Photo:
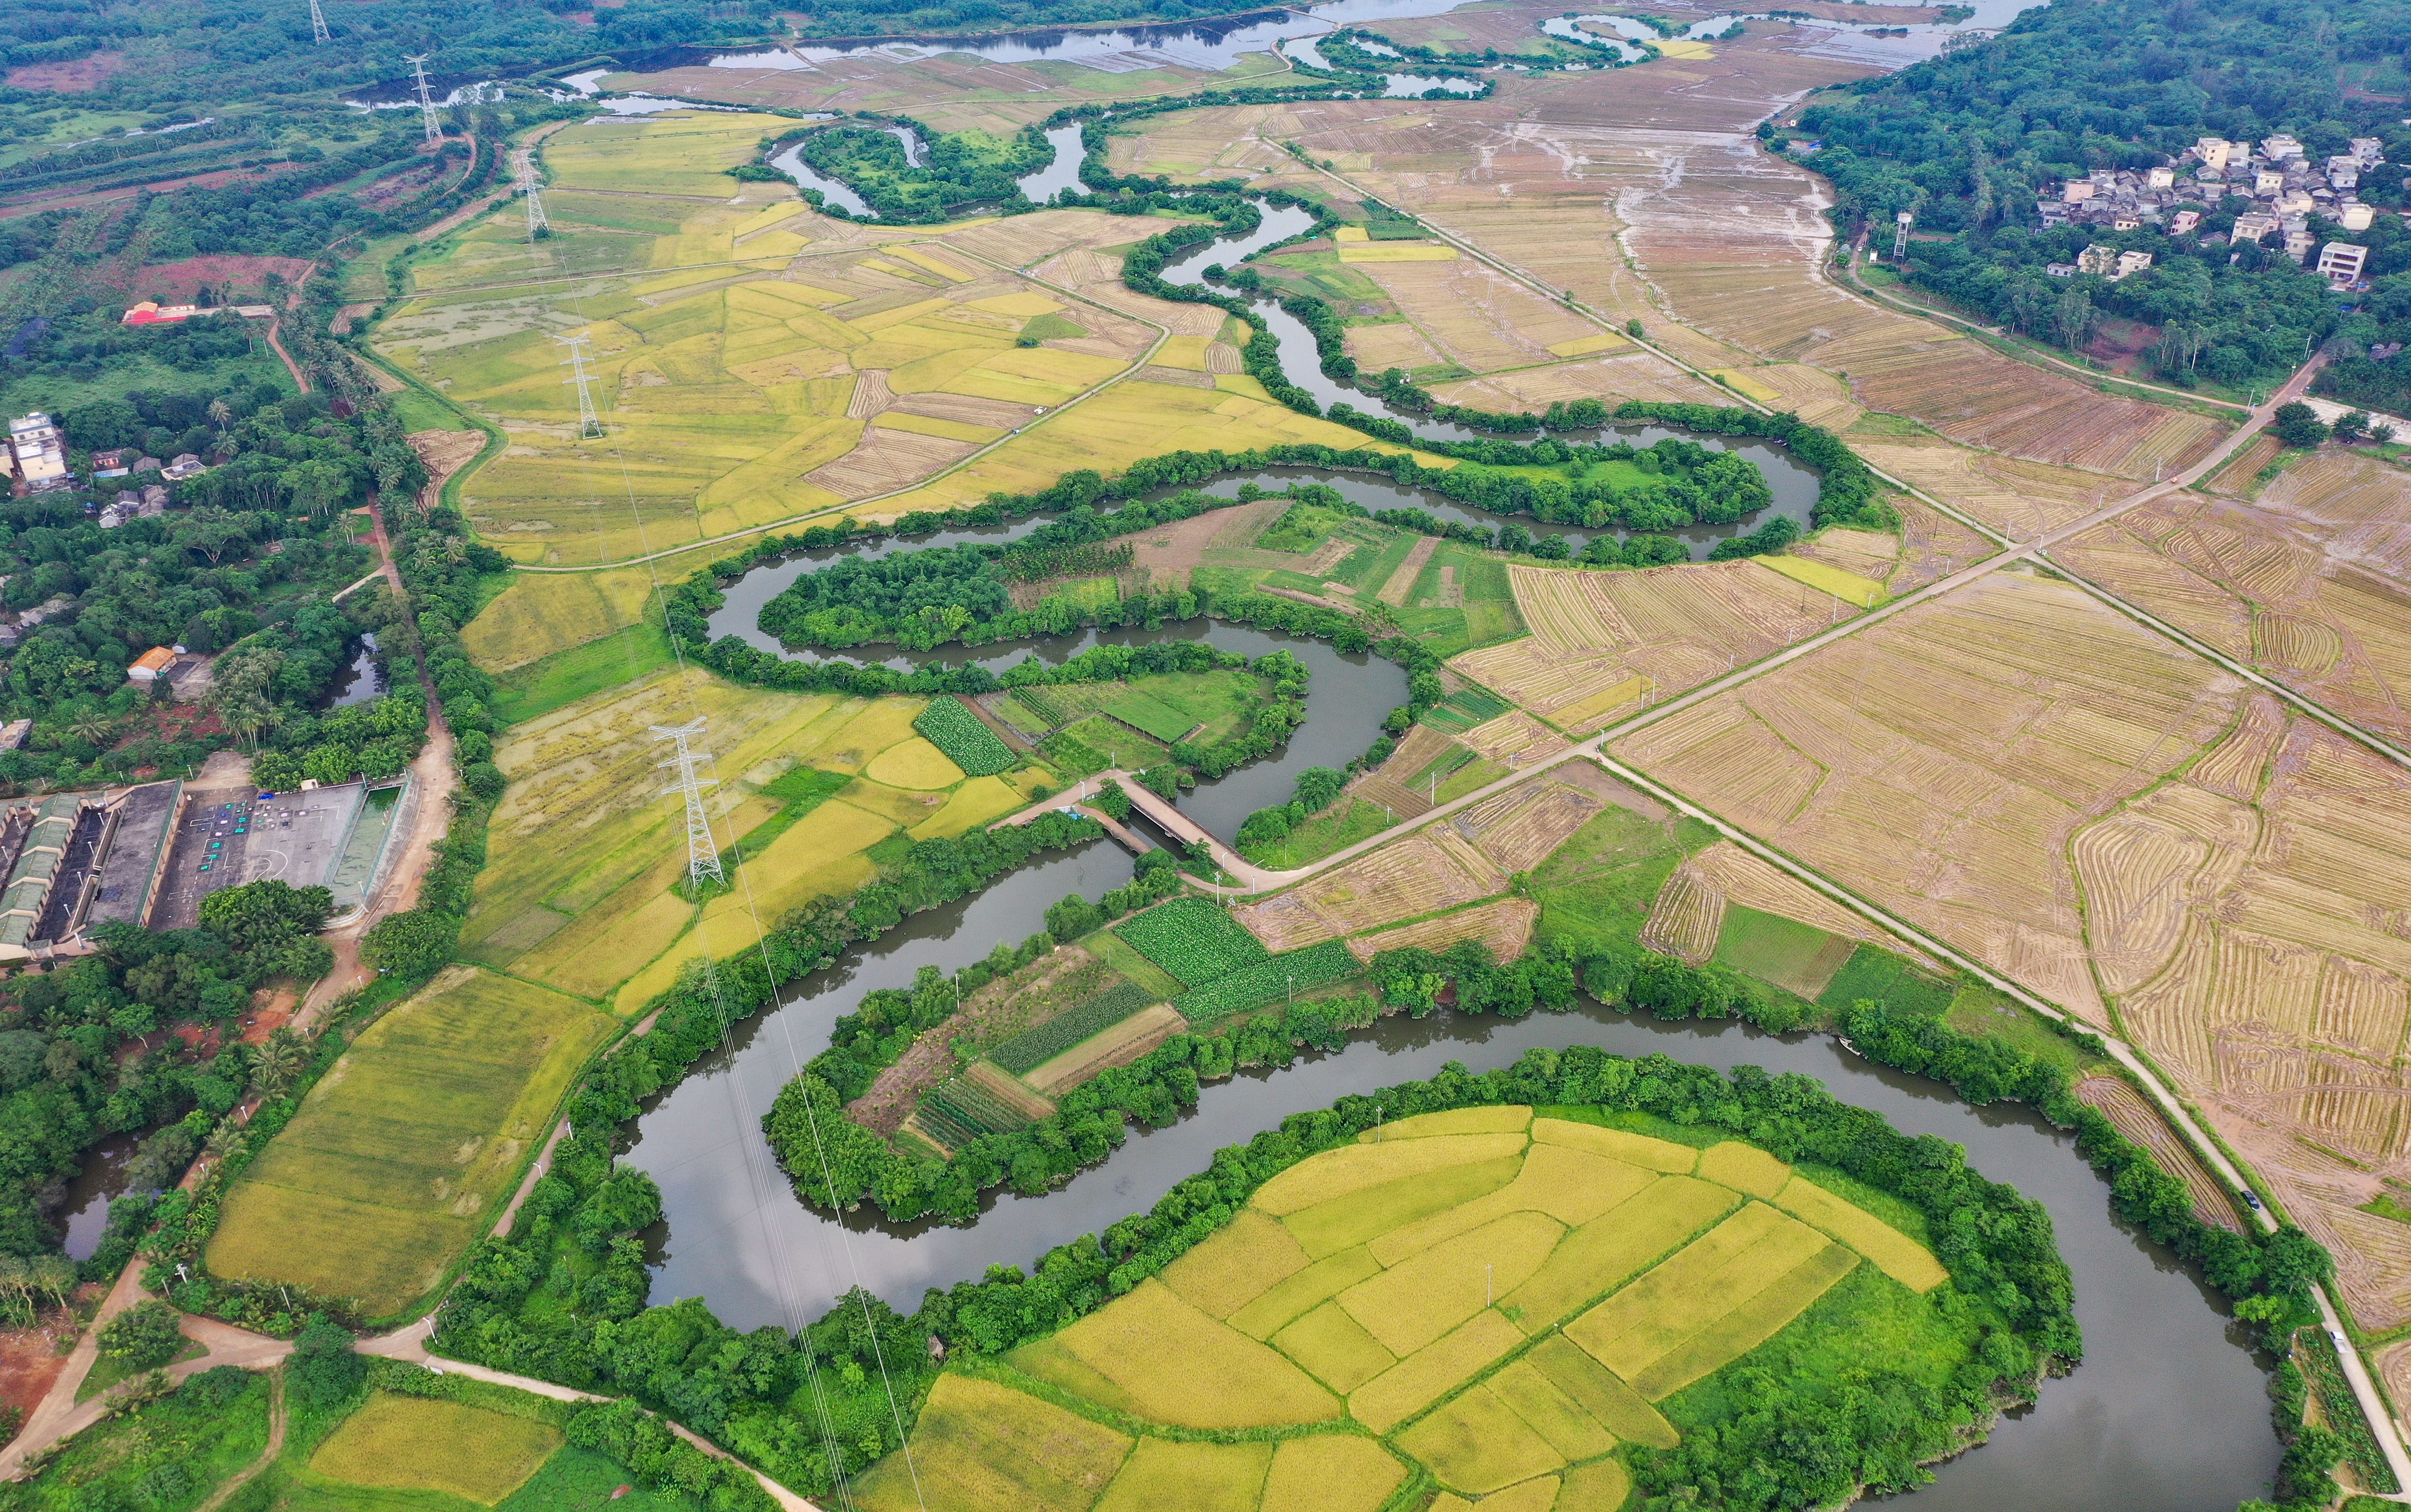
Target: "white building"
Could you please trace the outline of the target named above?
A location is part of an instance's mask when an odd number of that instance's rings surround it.
[[[73,478],[67,470],[65,439],[48,414],[34,413],[9,422],[9,441],[17,475],[26,483],[30,490],[42,491],[72,486]]]
[[[2322,248],[2315,270],[2329,281],[2332,288],[2340,290],[2347,288],[2361,277],[2368,254],[2367,246],[2331,241]]]

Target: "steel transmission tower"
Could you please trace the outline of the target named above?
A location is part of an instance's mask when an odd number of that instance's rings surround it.
[[[331,40],[331,35],[321,7],[320,0],[310,0],[310,12],[314,32],[314,44],[324,44]]]
[[[565,385],[574,385],[577,391],[579,410],[579,440],[601,439],[606,433],[590,394],[593,377],[585,365],[591,360],[584,349],[590,339],[580,336],[555,339],[568,349],[564,361],[571,368],[572,377],[563,381]]]
[[[436,141],[441,140],[442,131],[437,120],[435,104],[431,94],[431,88],[424,65],[431,54],[412,55],[403,59],[413,65],[416,97],[421,109],[426,140]]]
[[[548,228],[548,222],[540,198],[540,188],[533,158],[533,148],[529,148],[521,158],[519,176],[519,185],[523,194],[530,240],[533,242],[538,232]]]
[[[662,768],[678,768],[680,780],[665,791],[667,794],[683,795],[689,856],[688,876],[695,883],[724,884],[725,879],[702,798],[702,788],[717,785],[715,779],[696,776],[696,764],[711,760],[709,753],[690,750],[688,739],[701,734],[707,721],[701,718],[679,727],[650,726],[653,739],[674,741],[675,753],[671,759],[656,764]]]

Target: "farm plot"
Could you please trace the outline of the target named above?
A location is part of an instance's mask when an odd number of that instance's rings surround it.
[[[1529,943],[1541,907],[1529,898],[1504,898],[1388,930],[1354,937],[1347,942],[1349,950],[1365,962],[1384,950],[1417,948],[1438,952],[1463,939],[1482,939],[1495,958],[1503,963],[1519,959]]]
[[[2073,1088],[2075,1097],[2101,1112],[2129,1139],[2150,1151],[2155,1163],[2183,1180],[2193,1199],[2194,1213],[2203,1221],[2238,1232],[2243,1231],[2242,1217],[2223,1185],[2203,1166],[2189,1145],[2178,1138],[2142,1094],[2116,1076],[2105,1075],[2085,1078]]]
[[[1531,870],[1603,807],[1601,799],[1568,782],[1545,779],[1514,787],[1457,814],[1445,822],[1502,871],[1511,875]]]
[[[1016,760],[1012,750],[957,698],[944,695],[932,701],[913,720],[913,729],[944,754],[964,774],[974,777],[988,776],[1008,769]]]
[[[1442,825],[1409,836],[1267,900],[1235,911],[1234,918],[1270,949],[1283,950],[1382,928],[1492,896],[1505,889],[1507,877],[1450,826]]]
[[[1506,570],[1519,615],[1532,630],[1528,637],[1453,657],[1449,664],[1572,734],[1593,729],[1650,697],[1677,692],[1826,628],[1844,608],[1838,601],[1749,560],[1678,565],[1640,572],[1599,572],[1512,565]]]
[[[1454,1494],[1503,1493],[1503,1506],[1546,1509],[1565,1484],[1616,1506],[1627,1490],[1621,1443],[1673,1447],[1685,1423],[1708,1423],[1729,1408],[1684,1388],[1743,1359],[1775,1335],[1815,1336],[1837,1361],[1813,1369],[1853,1369],[1846,1310],[1811,1314],[1819,1299],[1846,1285],[1850,1308],[1879,1307],[1922,1349],[1956,1361],[1972,1343],[1946,1321],[1933,1294],[1949,1277],[1920,1240],[1806,1180],[1769,1155],[1732,1141],[1705,1150],[1522,1108],[1480,1108],[1410,1118],[1308,1159],[1270,1180],[1221,1230],[1125,1296],[1005,1358],[1005,1363],[1072,1399],[1118,1414],[1136,1444],[1001,1380],[952,1372],[941,1377],[912,1440],[919,1473],[957,1487],[1016,1488],[1014,1505],[1207,1505],[1239,1512],[1372,1512],[1415,1464]],[[856,1500],[874,1512],[914,1506],[899,1454],[864,1475]],[[1314,1428],[1348,1418],[1379,1438],[1318,1435]],[[1062,1500],[1026,1498],[1043,1484]]]
[[[1254,936],[1234,923],[1230,916],[1206,898],[1184,896],[1161,904],[1113,926],[1111,932],[1186,986],[1196,987],[1262,960],[1264,951]]]
[[[2256,694],[2201,760],[2177,780],[2127,802],[2075,835],[2069,850],[2086,895],[2089,941],[2119,1023],[2277,1190],[2290,1214],[2334,1253],[2343,1294],[2364,1327],[2387,1330],[2411,1319],[2411,1227],[2364,1210],[2390,1181],[2411,1180],[2411,1127],[2399,1064],[2411,1010],[2411,951],[2395,922],[2411,914],[2411,782],[2391,763]]]
[[[475,968],[456,967],[371,1026],[314,1087],[284,1137],[271,1141],[231,1187],[206,1258],[219,1275],[306,1287],[316,1296],[352,1299],[365,1316],[379,1317],[403,1311],[440,1281],[452,1260],[481,1232],[518,1178],[519,1164],[540,1144],[573,1075],[614,1030],[610,1017],[566,995]]]
[[[2064,584],[2010,570],[1790,663],[1618,743],[1619,756],[2096,1023],[2106,1022],[2087,962],[2077,883],[2061,858],[2075,831],[2191,758],[2224,729],[2242,701],[2237,681]]]
[[[2342,506],[2326,514],[2230,504],[2186,493],[2153,502],[2085,533],[2060,548],[2067,566],[2199,638],[2333,707],[2353,720],[2400,739],[2411,738],[2411,572],[2392,560],[2382,512],[2357,523]],[[2380,479],[2361,483],[2360,504],[2389,498]],[[2411,495],[2397,485],[2391,497],[2396,509],[2411,508]]]
[[[1849,442],[1867,460],[2011,538],[2024,540],[2078,519],[2131,492],[2134,485],[2122,478],[1953,445],[1942,437],[1853,434]]]

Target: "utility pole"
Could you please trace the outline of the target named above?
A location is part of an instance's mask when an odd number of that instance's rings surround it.
[[[331,35],[324,15],[319,0],[310,0],[310,12],[314,34],[314,44],[324,44],[331,41]]]
[[[579,413],[578,437],[582,440],[601,439],[606,433],[592,398],[591,389],[593,377],[585,365],[592,359],[584,349],[591,338],[578,336],[554,339],[568,349],[563,361],[571,368],[572,377],[563,381],[565,385],[574,385],[577,391]]]
[[[442,133],[424,65],[432,54],[405,56],[405,61],[413,65],[416,94],[422,113],[425,139],[431,142],[440,141]]]
[[[656,741],[672,740],[675,753],[670,760],[656,763],[659,768],[677,767],[680,779],[664,792],[667,794],[683,795],[689,856],[688,876],[695,883],[724,884],[725,879],[702,799],[702,788],[717,785],[716,779],[697,777],[696,764],[711,760],[709,753],[690,750],[688,739],[701,734],[707,721],[699,718],[686,725],[675,727],[651,726],[649,732]]]
[[[517,182],[523,196],[530,241],[535,240],[539,232],[548,229],[548,223],[540,196],[540,186],[533,159],[534,149],[532,145],[522,154]]]

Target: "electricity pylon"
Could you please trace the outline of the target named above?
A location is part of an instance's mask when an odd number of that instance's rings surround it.
[[[594,378],[585,366],[590,359],[584,348],[590,338],[578,336],[554,339],[568,349],[564,362],[571,368],[572,377],[563,381],[565,385],[574,385],[577,391],[580,416],[578,435],[581,440],[601,439],[606,433],[592,398],[590,387]]]
[[[314,44],[324,44],[331,40],[331,35],[321,7],[320,0],[310,0],[310,12],[314,32]]]
[[[548,228],[548,222],[540,198],[540,189],[531,147],[522,156],[519,175],[519,185],[523,195],[530,240],[534,241],[538,232]]]
[[[441,140],[442,131],[437,120],[435,104],[431,97],[430,84],[424,65],[431,54],[411,55],[403,60],[413,65],[416,96],[422,112],[425,138],[430,141]]]
[[[680,780],[665,791],[666,794],[683,795],[689,856],[688,876],[694,883],[723,884],[725,879],[702,798],[702,788],[717,785],[716,779],[697,777],[696,764],[711,760],[709,753],[690,750],[688,738],[701,734],[707,721],[700,718],[685,725],[676,727],[650,726],[653,739],[674,741],[673,758],[656,764],[662,768],[678,768]]]

